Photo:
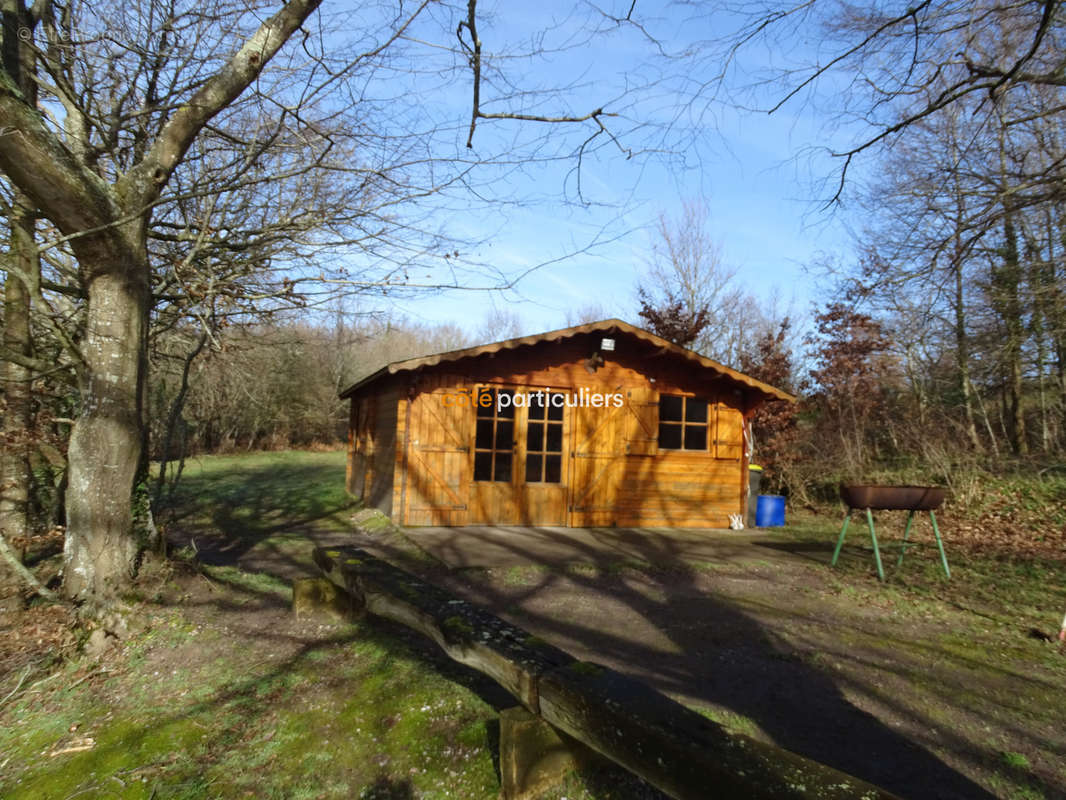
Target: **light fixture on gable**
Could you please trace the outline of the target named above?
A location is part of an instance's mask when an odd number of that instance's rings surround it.
[[[604,351],[615,351],[615,339],[611,338],[602,338],[601,343],[600,349]]]

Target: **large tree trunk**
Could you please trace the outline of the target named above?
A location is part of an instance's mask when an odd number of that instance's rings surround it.
[[[0,534],[10,539],[28,534],[28,504],[31,476],[28,456],[31,439],[32,417],[30,369],[11,361],[4,361],[0,377],[5,401],[0,428]],[[28,357],[32,356],[32,345],[30,321],[30,291],[19,275],[31,276],[36,273],[37,259],[34,238],[34,217],[24,204],[25,196],[18,194],[11,223],[12,252],[10,256],[14,270],[8,271],[4,286],[4,318],[3,345],[12,353]]]
[[[33,416],[31,392],[31,370],[12,361],[0,362],[0,379],[5,400],[0,421],[0,537],[14,538],[27,535],[30,531],[29,502],[32,477],[29,456],[32,439]],[[32,284],[39,280],[40,264],[35,241],[36,216],[34,202],[23,192],[16,189],[13,198],[10,222],[10,266],[4,283],[3,346],[14,355],[28,357],[33,355],[31,316]],[[5,0],[2,4],[3,34],[2,67],[22,93],[26,104],[36,108],[37,97],[35,53],[24,39],[23,30],[33,30],[35,22],[21,0]],[[39,590],[39,584],[22,573]],[[13,551],[5,547],[5,552],[10,556]],[[13,565],[18,573],[20,565]]]
[[[1022,361],[1025,332],[1020,295],[1020,288],[1022,281],[1021,258],[1014,214],[1008,203],[1010,188],[1008,175],[1006,139],[1002,122],[999,131],[999,146],[1001,189],[1003,200],[1003,232],[1004,242],[1001,254],[1002,263],[993,269],[992,276],[993,305],[1004,327],[1006,338],[1003,352],[1006,383],[1004,401],[1007,423],[1008,440],[1015,455],[1024,456],[1029,454],[1023,402],[1023,370]]]
[[[954,276],[954,327],[956,370],[959,391],[963,406],[965,431],[971,447],[978,452],[982,449],[976,429],[970,372],[970,363],[969,342],[967,333],[965,283],[963,274],[965,255],[960,236],[956,235],[952,269]],[[964,208],[959,200],[959,219],[961,220]]]
[[[956,267],[956,295],[957,299],[955,319],[956,365],[959,390],[963,405],[965,431],[971,447],[978,452],[983,449],[977,433],[975,420],[968,340],[966,330],[961,270]]]
[[[1051,318],[1051,336],[1055,359],[1055,378],[1058,385],[1059,427],[1059,445],[1060,453],[1066,444],[1066,260],[1060,248],[1058,256],[1051,259],[1050,278],[1052,290],[1048,305]],[[1066,208],[1060,205],[1056,207],[1058,241],[1066,243]],[[1056,235],[1049,233],[1049,239],[1054,240]]]
[[[1053,324],[1053,313],[1050,306],[1054,285],[1054,263],[1055,253],[1053,220],[1049,208],[1044,213],[1044,229],[1041,233],[1047,237],[1047,255],[1045,260],[1041,251],[1042,245],[1035,234],[1028,248],[1031,254],[1028,278],[1031,296],[1031,311],[1029,325],[1029,333],[1036,346],[1036,369],[1040,431],[1040,450],[1048,454],[1052,449],[1051,427],[1048,407],[1047,376],[1049,360],[1049,329]]]
[[[70,475],[67,496],[68,527],[64,549],[64,593],[71,598],[105,598],[113,594],[132,579],[138,546],[132,531],[131,497],[142,448],[142,399],[144,380],[148,306],[147,265],[135,262],[120,272],[102,272],[89,283],[87,329],[83,349],[86,364],[82,412],[73,429],[69,446]]]
[[[1012,449],[1016,455],[1028,455],[1028,442],[1023,401],[1023,368],[1022,363],[1024,336],[1025,332],[1019,290],[1021,279],[1020,256],[1016,230],[1012,218],[1008,215],[1004,224],[1004,237],[1005,241],[1002,266],[997,270],[995,281],[996,305],[1006,331],[1006,339],[1004,349],[1007,385],[1008,432]]]

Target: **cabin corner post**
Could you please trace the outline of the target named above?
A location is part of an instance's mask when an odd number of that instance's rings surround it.
[[[413,380],[408,386],[406,391],[400,398],[404,405],[401,467],[400,502],[399,509],[395,510],[394,517],[398,517],[398,524],[403,525],[407,524],[407,503],[410,462],[410,452],[411,408],[417,393],[416,386]]]
[[[357,409],[355,397],[349,397],[349,411],[345,484],[347,494],[352,495],[356,494],[354,482],[357,433],[356,429],[357,423]]]
[[[750,471],[751,459],[753,454],[754,444],[752,425],[757,408],[748,406],[742,414],[743,426],[743,446],[741,450],[740,488],[741,498],[741,514],[744,521],[755,518],[750,513],[750,506],[756,499],[752,498],[750,488],[751,484]]]

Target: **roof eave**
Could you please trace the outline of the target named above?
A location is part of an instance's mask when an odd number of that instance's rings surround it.
[[[699,354],[668,341],[652,333],[615,318],[599,321],[529,336],[517,337],[503,341],[394,362],[359,380],[340,393],[340,399],[348,398],[366,386],[385,376],[404,371],[413,371],[422,368],[536,344],[554,341],[582,334],[617,330],[628,333],[715,372],[720,376],[731,380],[757,392],[769,400],[796,402],[796,397]]]

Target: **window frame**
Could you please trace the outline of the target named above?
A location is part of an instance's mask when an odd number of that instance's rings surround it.
[[[474,413],[474,445],[472,449],[473,459],[471,476],[473,481],[479,483],[490,483],[513,484],[516,470],[517,416],[513,398],[516,390],[508,387],[487,386],[478,388],[475,394]],[[483,421],[491,421],[491,438],[489,447],[479,447],[477,442],[478,436],[478,425]],[[509,447],[499,447],[499,422],[511,423],[511,434]],[[498,407],[497,398],[500,392],[509,393],[512,397],[512,403],[508,407],[509,415],[501,415]],[[479,456],[489,455],[489,478],[477,478]],[[499,473],[497,459],[500,454],[506,454],[509,459],[508,473],[506,478],[497,477]],[[480,400],[487,393],[492,399],[490,406],[482,406]],[[491,412],[486,414],[482,411]]]
[[[659,451],[705,453],[709,452],[711,440],[711,417],[712,405],[708,399],[691,395],[660,393],[658,403],[659,411],[657,423],[657,446]],[[682,400],[680,419],[663,419],[663,401],[666,398]],[[664,425],[677,429],[680,435],[678,447],[672,447],[663,443]],[[689,404],[691,400],[702,403],[704,407],[703,421],[689,421]],[[686,446],[689,430],[695,431],[701,428],[703,432],[703,446],[699,448]]]
[[[521,475],[523,483],[550,486],[562,485],[563,479],[565,444],[565,392],[546,389],[537,389],[544,392],[544,404],[536,406],[542,410],[543,416],[534,418],[533,412],[534,404],[530,403],[526,408],[525,423],[524,458]],[[530,447],[530,426],[536,424],[541,425],[540,447],[535,449]],[[529,480],[530,456],[538,457],[540,461],[540,479]],[[549,430],[552,426],[557,427],[559,435],[558,450],[548,450]],[[558,471],[556,480],[548,479],[548,471],[549,456],[558,459]],[[551,402],[552,395],[558,395],[564,398],[564,404],[554,407]],[[558,409],[559,414],[558,419],[553,419],[553,409]],[[537,392],[530,392],[534,397]]]

